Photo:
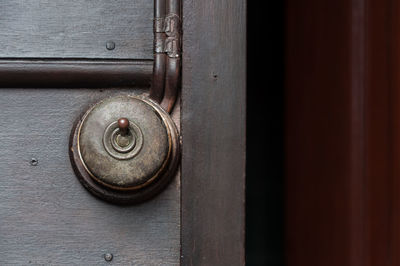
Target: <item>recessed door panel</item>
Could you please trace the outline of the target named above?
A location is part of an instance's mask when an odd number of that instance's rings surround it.
[[[106,262],[104,254],[113,254],[112,265],[178,265],[180,253],[180,186],[179,177],[175,178],[162,193],[150,201],[137,205],[123,207],[107,203],[92,196],[78,181],[71,166],[68,151],[69,136],[73,125],[80,112],[90,104],[106,97],[131,92],[128,90],[67,89],[0,89],[0,108],[0,170],[0,265],[63,265],[101,265]],[[143,92],[137,89],[136,93]]]
[[[6,0],[0,2],[0,40],[2,44],[0,51],[0,58],[99,58],[122,59],[153,59],[153,48],[153,0],[121,0],[111,1],[99,0],[95,1],[75,0]]]

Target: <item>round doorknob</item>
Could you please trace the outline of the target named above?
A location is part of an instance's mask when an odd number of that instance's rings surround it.
[[[107,201],[124,204],[141,202],[160,192],[168,183],[173,176],[177,168],[179,159],[179,138],[177,128],[168,114],[156,103],[146,97],[136,96],[119,96],[106,99],[96,104],[85,113],[74,128],[71,140],[71,149],[70,154],[72,163],[80,181],[91,193]]]

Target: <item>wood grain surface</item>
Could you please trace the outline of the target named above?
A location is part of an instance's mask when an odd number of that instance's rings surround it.
[[[2,45],[0,52],[0,58],[88,58],[141,59],[153,59],[153,1],[147,0],[120,0],[110,1],[100,0],[96,1],[72,0],[5,0],[0,2],[0,41]],[[106,50],[106,44],[109,40],[115,43],[115,50]]]
[[[183,54],[182,122],[183,145],[182,174],[182,265],[203,265],[207,266],[230,265],[244,265],[244,229],[245,169],[246,61],[246,1],[238,0],[203,1],[187,0],[183,2],[184,21]]]
[[[180,177],[175,178],[165,191],[152,200],[137,206],[123,207],[111,205],[97,199],[87,192],[78,181],[72,169],[68,154],[68,146],[69,136],[74,122],[89,105],[109,95],[130,92],[122,90],[75,89],[1,89],[0,94],[0,224],[0,265],[179,265],[180,253]],[[104,260],[103,254],[109,252],[115,256],[110,264]],[[38,166],[31,166],[30,161],[32,157],[38,160]],[[179,120],[179,115],[175,112],[174,117]]]

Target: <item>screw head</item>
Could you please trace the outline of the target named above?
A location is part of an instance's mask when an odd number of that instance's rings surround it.
[[[115,48],[115,43],[112,41],[108,41],[106,44],[106,49],[109,50],[114,50]]]
[[[36,158],[32,158],[30,161],[30,164],[33,166],[37,166],[38,164],[38,160]]]
[[[112,261],[113,257],[113,254],[109,253],[105,253],[107,254],[104,254],[104,259],[109,262]]]

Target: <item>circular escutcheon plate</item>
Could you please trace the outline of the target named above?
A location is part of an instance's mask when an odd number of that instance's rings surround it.
[[[119,96],[108,98],[96,104],[87,111],[74,127],[71,138],[70,158],[76,173],[82,184],[91,192],[102,199],[115,203],[125,204],[141,202],[153,196],[162,190],[175,173],[179,159],[179,139],[178,132],[174,123],[168,114],[156,103],[144,96]],[[129,120],[129,127],[127,132],[120,132],[117,121],[122,117]]]

